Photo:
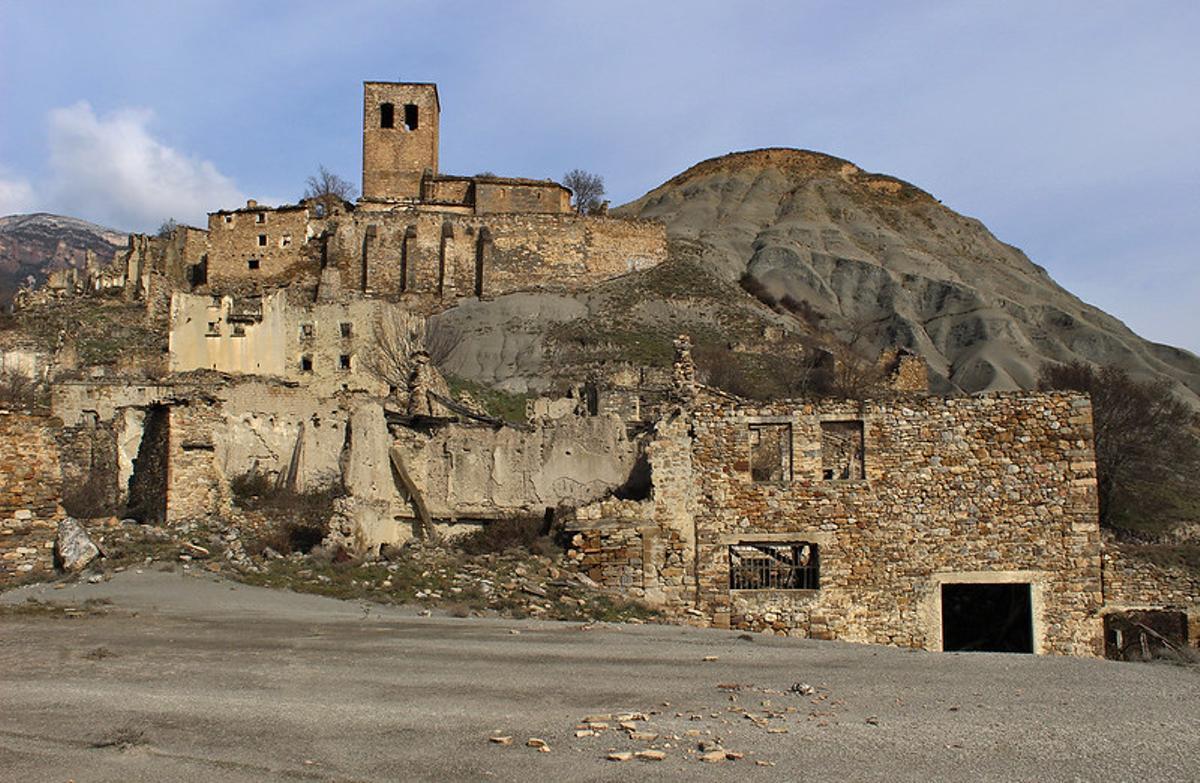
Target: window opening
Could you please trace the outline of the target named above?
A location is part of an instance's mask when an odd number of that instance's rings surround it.
[[[253,259],[248,259],[248,270],[258,270],[260,266],[259,259],[251,258]]]
[[[219,322],[207,322],[207,327],[206,336],[211,337],[220,337]]]
[[[281,236],[280,243],[280,247],[285,248],[290,247],[292,242],[292,238],[290,234],[285,234]]]
[[[313,364],[312,357],[308,355],[302,355],[300,361],[300,370],[303,372],[311,372],[313,368]]]
[[[789,481],[792,476],[792,447],[791,424],[755,424],[750,426],[751,471],[752,481],[759,482]]]
[[[413,104],[406,104],[404,107],[404,120],[405,126],[408,131],[414,131],[418,129],[419,121],[419,110],[417,105]]]
[[[350,338],[352,335],[352,324],[348,322],[341,322],[340,325],[340,333],[342,338]]]
[[[340,370],[347,371],[351,369],[351,356],[347,354],[343,354],[339,356],[339,366]]]
[[[301,339],[309,339],[313,338],[315,331],[314,323],[304,323],[300,325],[300,335]]]
[[[262,212],[256,213],[256,224],[264,224],[266,221],[266,214]]]
[[[809,541],[777,544],[741,543],[729,547],[730,569],[730,589],[819,589],[819,558],[818,545]]]
[[[394,127],[394,104],[387,102],[380,104],[380,128],[390,129]]]
[[[827,481],[836,480],[861,480],[865,478],[863,421],[829,421],[820,423],[821,435],[822,479]]]
[[[265,247],[267,244],[267,234],[258,234],[258,247]]]

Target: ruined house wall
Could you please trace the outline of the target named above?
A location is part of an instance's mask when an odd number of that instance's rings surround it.
[[[1104,541],[1104,583],[1103,588],[1106,611],[1150,609],[1183,610],[1189,617],[1189,643],[1200,648],[1200,575],[1179,566],[1160,565],[1137,555],[1136,546],[1121,542],[1107,534]]]
[[[408,429],[397,430],[395,444],[415,484],[421,489],[432,516],[444,519],[491,519],[523,514],[542,514],[546,508],[586,503],[598,499],[626,481],[636,459],[636,447],[627,437],[623,422],[610,416],[560,419],[529,430],[506,427],[447,427],[428,434]]]
[[[286,283],[304,271],[315,274],[317,270],[308,251],[309,210],[305,207],[274,208],[253,206],[237,210],[216,212],[209,215],[207,262],[208,283],[215,291],[227,286],[249,283],[263,284]]]
[[[551,181],[543,182],[517,181],[498,181],[478,180],[475,186],[475,210],[477,214],[512,213],[555,213],[562,214],[570,212],[570,192],[559,184]]]
[[[58,503],[63,487],[58,456],[59,421],[51,417],[14,413],[0,413],[0,585],[28,574],[46,574],[53,570],[53,546],[57,524],[63,515]]]
[[[376,350],[376,333],[381,324],[410,334],[418,341],[423,333],[423,319],[388,301],[350,298],[335,303],[293,304],[284,290],[253,300],[253,307],[244,300],[229,296],[206,296],[178,293],[173,297],[170,336],[170,366],[173,373],[207,368],[227,373],[274,376],[336,389],[387,391],[369,370],[371,353]],[[249,319],[240,315],[252,309],[258,314]]]
[[[695,412],[693,458],[696,492],[705,499],[695,517],[699,606],[719,625],[816,637],[940,649],[940,585],[959,581],[1028,582],[1032,587],[1036,652],[1088,655],[1100,652],[1100,553],[1090,401],[1071,394],[1012,393],[970,398],[808,404],[795,409],[782,405],[747,408],[722,400],[703,401]],[[730,590],[730,546],[740,542],[807,542],[819,545],[821,582],[817,590]],[[821,421],[863,422],[865,480],[823,480]],[[790,425],[790,461],[781,480],[752,480],[751,425]]]
[[[166,498],[167,522],[172,523],[228,513],[230,506],[228,483],[218,469],[214,456],[219,438],[226,432],[220,402],[196,395],[184,403],[170,406],[167,427],[167,453]]]

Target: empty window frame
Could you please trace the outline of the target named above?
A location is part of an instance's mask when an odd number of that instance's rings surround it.
[[[266,213],[262,212],[258,212],[256,215],[256,224],[266,224]]]
[[[349,371],[351,368],[351,355],[347,354],[343,354],[339,356],[339,369],[343,371]]]
[[[268,238],[266,234],[258,234],[258,247],[266,247],[267,245]]]
[[[864,457],[864,429],[862,420],[850,421],[825,421],[820,423],[821,439],[822,479],[827,481],[846,480],[861,480],[865,478]]]
[[[283,234],[280,238],[280,248],[287,248],[291,246],[292,242],[292,238],[290,234]]]
[[[789,481],[792,477],[792,429],[790,423],[765,423],[749,425],[750,445],[750,467],[752,480],[756,482],[768,482]]]
[[[302,323],[300,326],[300,335],[301,339],[312,339],[315,334],[315,326],[311,323]]]
[[[313,368],[313,361],[311,355],[302,355],[300,359],[300,370],[305,373],[312,372]]]
[[[730,589],[741,590],[819,590],[819,552],[817,544],[809,542],[775,543],[741,543],[729,546]]]
[[[224,224],[231,226],[234,222],[234,215],[230,214],[226,214],[224,217]]]
[[[418,129],[419,123],[419,110],[417,105],[413,104],[406,104],[404,107],[404,123],[407,130],[414,131]]]
[[[214,321],[210,322],[207,322],[206,336],[211,337],[220,337],[219,322]]]
[[[260,263],[259,259],[252,258],[247,260],[248,269],[252,271],[260,269]]]
[[[348,322],[341,322],[339,326],[340,326],[340,334],[342,338],[348,338],[352,337],[352,323]]]
[[[235,324],[232,328],[232,333],[231,333],[233,337],[244,337],[246,333],[244,325],[240,324]]]
[[[380,128],[389,129],[394,128],[394,105],[388,101],[379,105],[379,116]]]

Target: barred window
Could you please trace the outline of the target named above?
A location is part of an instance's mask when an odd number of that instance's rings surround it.
[[[819,564],[818,545],[810,542],[777,544],[743,543],[729,546],[730,589],[801,589],[814,590],[819,588]]]

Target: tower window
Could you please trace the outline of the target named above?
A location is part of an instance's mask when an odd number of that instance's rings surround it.
[[[342,354],[339,358],[339,369],[343,371],[347,371],[351,369],[351,356],[346,354]]]
[[[311,372],[313,368],[313,364],[312,357],[308,355],[302,355],[300,361],[300,368],[301,372]]]
[[[260,224],[264,224],[266,221],[266,214],[262,212],[256,213],[256,223]]]
[[[258,247],[265,247],[267,244],[267,234],[258,234]]]
[[[380,106],[380,128],[394,128],[394,107],[392,103],[382,103]]]
[[[340,333],[342,338],[350,338],[352,335],[352,323],[348,322],[340,322]]]
[[[252,258],[247,261],[249,270],[258,270],[260,265],[259,259]]]
[[[419,113],[418,106],[414,104],[406,104],[404,108],[404,121],[406,129],[410,131],[414,131],[418,129],[419,119]]]

